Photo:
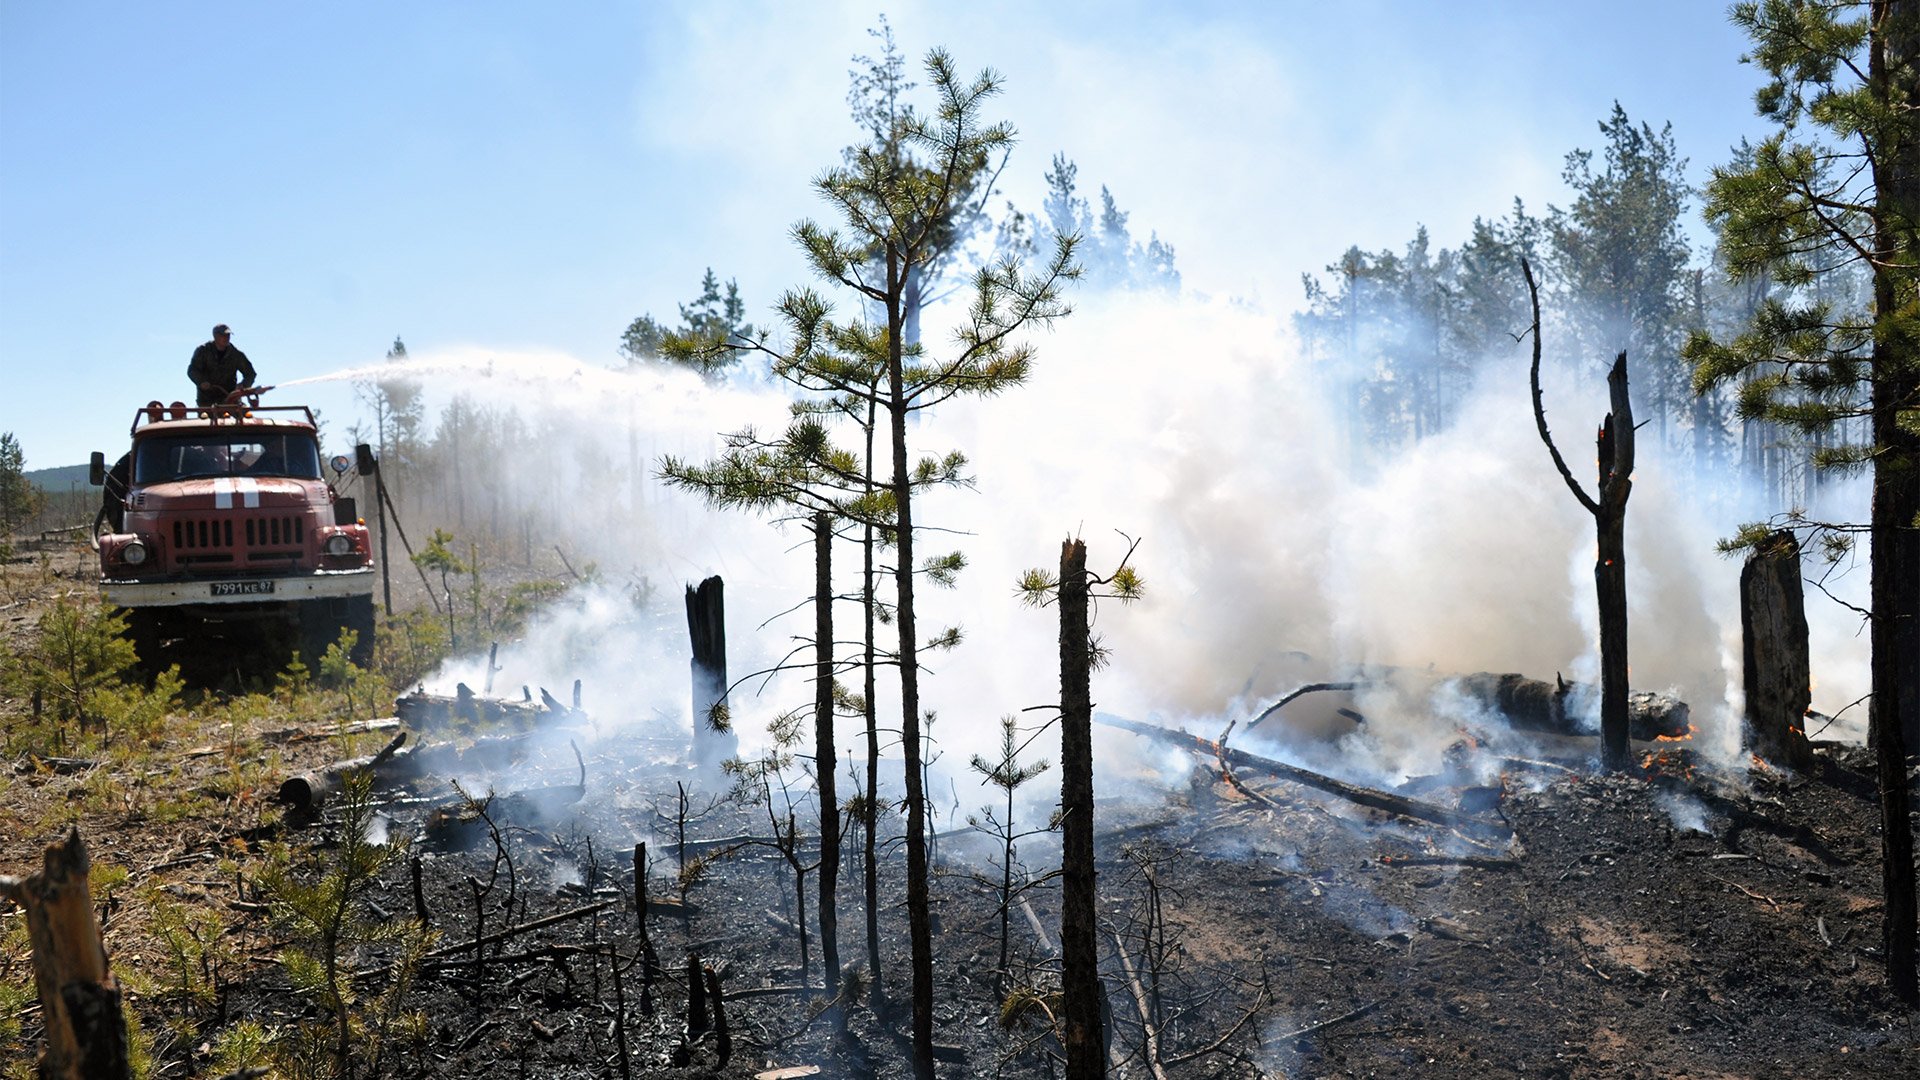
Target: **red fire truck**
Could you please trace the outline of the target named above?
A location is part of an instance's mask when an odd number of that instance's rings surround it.
[[[258,647],[289,642],[313,665],[344,628],[358,631],[354,658],[363,663],[370,657],[374,638],[373,593],[375,574],[368,528],[357,518],[354,500],[341,497],[323,466],[315,419],[307,406],[259,406],[262,387],[238,391],[224,404],[201,409],[154,401],[137,411],[131,430],[132,448],[109,472],[102,452],[92,454],[92,480],[107,492],[95,529],[105,600],[123,610],[142,662],[155,665],[169,641]],[[344,456],[333,461],[336,480],[349,463]]]

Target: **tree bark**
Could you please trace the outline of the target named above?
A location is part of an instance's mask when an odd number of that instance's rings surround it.
[[[928,857],[922,759],[914,589],[914,570],[911,472],[906,437],[907,403],[905,398],[900,285],[905,268],[899,246],[887,245],[888,382],[888,415],[893,463],[891,484],[896,504],[895,526],[898,656],[901,682],[902,750],[906,794],[907,902],[909,924],[914,1074],[917,1080],[933,1080],[935,1069],[932,1035],[933,990]]]
[[[881,1000],[884,993],[878,919],[877,821],[879,811],[878,800],[879,741],[875,695],[877,676],[876,638],[876,599],[874,581],[874,528],[869,523],[863,529],[863,578],[862,591],[864,626],[863,685],[867,762],[865,797],[865,829],[863,862],[864,910],[871,991],[875,1001]],[[873,415],[869,413],[867,461],[872,462]]]
[[[1064,1041],[1067,1080],[1091,1080],[1105,1076],[1106,1060],[1102,1030],[1102,993],[1098,973],[1091,733],[1089,602],[1085,544],[1077,539],[1062,543],[1058,597],[1062,743],[1061,759],[1062,781],[1062,987],[1064,999]]]
[[[836,893],[840,858],[840,831],[836,784],[837,755],[834,733],[835,718],[831,557],[833,534],[831,515],[820,511],[813,518],[816,563],[815,602],[815,758],[820,827],[820,857],[818,879],[818,907],[825,993],[830,1000],[838,996],[840,968],[837,935]]]
[[[1907,777],[1909,739],[1920,732],[1920,574],[1920,434],[1901,427],[1900,412],[1920,407],[1920,358],[1914,357],[1911,337],[1897,326],[1903,301],[1910,304],[1915,212],[1920,210],[1920,141],[1906,117],[1889,119],[1879,155],[1873,159],[1875,333],[1872,362],[1871,423],[1874,449],[1871,512],[1871,690],[1868,737],[1876,752],[1882,815],[1884,918],[1883,939],[1890,987],[1905,1003],[1920,1004],[1920,973],[1916,972],[1916,884]],[[1891,114],[1906,113],[1920,87],[1920,5],[1910,0],[1875,0],[1870,13],[1869,79],[1876,103]]]
[[[128,1080],[132,1075],[120,990],[110,971],[89,895],[89,856],[76,826],[63,842],[45,850],[42,871],[23,880],[0,877],[0,893],[25,909],[47,1045],[36,1074],[44,1080]]]
[[[1805,718],[1811,702],[1811,674],[1799,545],[1792,532],[1781,529],[1750,551],[1740,574],[1746,740],[1748,747],[1764,760],[1802,771],[1813,765],[1812,748],[1805,731]]]

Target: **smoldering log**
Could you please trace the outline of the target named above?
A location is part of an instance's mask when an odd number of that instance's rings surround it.
[[[299,774],[283,781],[279,794],[280,802],[299,810],[317,810],[330,794],[340,789],[345,776],[357,769],[372,768],[381,778],[400,779],[453,770],[500,770],[522,763],[544,737],[543,733],[530,732],[481,738],[462,748],[448,743],[403,745],[408,736],[402,732],[378,754],[343,760],[315,773]],[[582,785],[564,785],[555,789],[556,794],[575,793],[570,801],[577,801],[583,791]]]
[[[1331,794],[1360,805],[1427,822],[1503,837],[1511,836],[1511,829],[1504,824],[1375,789],[1352,784],[1298,767],[1232,748],[1220,746],[1217,742],[1183,732],[1097,713],[1095,721],[1172,744],[1212,759],[1218,757],[1238,768],[1255,771]]]
[[[25,909],[35,978],[42,1009],[42,1026],[47,1045],[37,1069],[37,1076],[124,1080],[132,1075],[121,991],[108,969],[108,959],[90,899],[89,886],[90,859],[76,826],[63,842],[45,849],[42,870],[24,879],[0,876],[0,894]]]
[[[431,694],[420,689],[397,699],[395,711],[401,721],[420,730],[444,726],[458,722],[472,724],[506,724],[525,730],[571,712],[563,706],[555,708],[524,701],[515,701],[476,694],[463,683],[459,683],[453,696]],[[543,690],[543,696],[552,701],[551,696]]]
[[[343,788],[346,777],[355,772],[372,769],[388,776],[414,775],[420,772],[414,747],[405,746],[409,734],[402,730],[379,753],[340,761],[319,772],[296,775],[284,780],[278,790],[277,800],[295,813],[312,813],[319,810],[330,796]]]
[[[1517,674],[1479,672],[1458,677],[1449,683],[1464,697],[1500,714],[1516,729],[1568,736],[1593,736],[1598,732],[1582,730],[1578,713],[1569,714],[1569,700],[1580,697],[1598,701],[1599,688],[1565,681],[1557,675],[1551,683]],[[1628,696],[1629,732],[1631,739],[1649,741],[1657,737],[1682,737],[1691,731],[1690,712],[1687,704],[1670,694],[1639,691]]]

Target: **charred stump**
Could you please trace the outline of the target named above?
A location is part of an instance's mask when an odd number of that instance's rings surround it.
[[[690,640],[693,723],[692,747],[695,763],[707,767],[717,767],[737,752],[738,741],[731,729],[727,706],[727,672],[723,580],[716,575],[686,589],[685,600]]]
[[[1091,648],[1088,619],[1090,606],[1085,544],[1077,539],[1063,543],[1058,586],[1062,745],[1062,880],[1061,907],[1062,987],[1064,1002],[1064,1041],[1067,1080],[1092,1080],[1106,1073],[1096,927],[1094,808],[1091,740],[1092,710],[1090,686]]]
[[[688,994],[685,1018],[685,1026],[690,1038],[696,1038],[709,1030],[711,1021],[708,1008],[707,987],[703,974],[703,965],[699,954],[689,952],[685,968],[688,987]]]
[[[72,828],[64,842],[45,849],[43,870],[24,879],[0,878],[0,892],[25,910],[47,1045],[36,1073],[46,1080],[129,1080],[132,1074],[121,992],[111,973],[89,895],[89,857],[77,828]]]
[[[1805,731],[1805,719],[1812,700],[1808,634],[1798,543],[1793,533],[1782,529],[1767,536],[1747,557],[1740,576],[1746,742],[1752,752],[1773,763],[1803,770],[1813,764],[1812,748]]]

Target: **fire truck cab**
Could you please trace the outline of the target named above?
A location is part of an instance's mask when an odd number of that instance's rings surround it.
[[[107,498],[96,525],[103,598],[124,611],[142,663],[153,664],[171,638],[257,644],[274,630],[291,630],[309,665],[346,629],[356,630],[355,660],[365,663],[372,651],[374,566],[368,528],[357,518],[354,500],[340,497],[323,467],[315,418],[306,406],[259,406],[257,389],[236,393],[237,402],[205,408],[153,402],[138,410],[130,430],[132,448],[109,472],[102,452],[92,455],[92,482],[105,486]]]

